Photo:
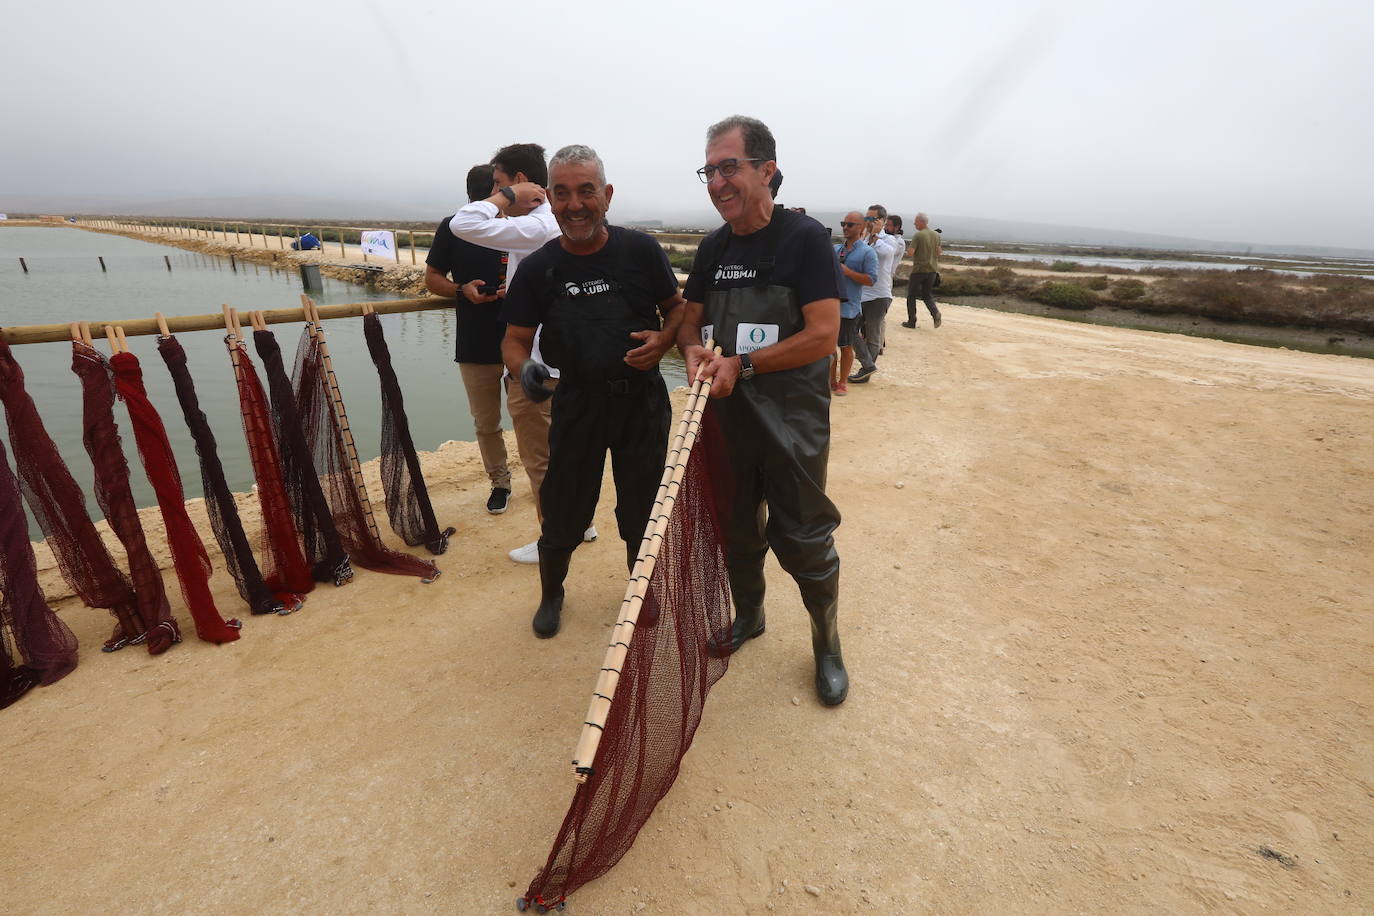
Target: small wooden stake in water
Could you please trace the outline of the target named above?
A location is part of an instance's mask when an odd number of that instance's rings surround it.
[[[230,259],[231,263],[231,269],[233,272],[237,272],[236,261],[235,256],[231,255]]]
[[[98,255],[98,259],[103,273],[107,271],[107,269],[103,257],[99,256]]]
[[[24,273],[29,273],[25,259],[26,258],[20,257],[19,260]]]
[[[169,256],[164,255],[164,261],[166,265],[166,268],[170,273],[172,269]]]

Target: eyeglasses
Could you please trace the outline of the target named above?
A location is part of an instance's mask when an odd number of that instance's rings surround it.
[[[878,217],[874,216],[864,216],[864,222],[874,222],[878,220]]]
[[[725,159],[716,165],[706,165],[695,172],[703,183],[709,183],[718,172],[723,178],[730,178],[737,174],[741,164],[745,162],[759,162],[767,160],[757,158],[743,159]]]
[[[846,228],[856,227],[862,225],[856,222],[852,222],[842,221],[840,224],[841,227]]]

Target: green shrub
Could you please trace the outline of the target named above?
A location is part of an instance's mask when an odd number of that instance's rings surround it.
[[[1057,281],[1047,281],[1034,291],[1032,298],[1036,301],[1052,306],[1069,309],[1086,310],[1094,308],[1098,303],[1097,296],[1091,291],[1076,284]]]
[[[1119,279],[1111,285],[1111,297],[1115,300],[1124,302],[1138,300],[1145,296],[1148,285],[1140,279]]]
[[[955,298],[965,296],[996,296],[1002,294],[1002,287],[997,281],[984,276],[978,276],[944,273],[941,277],[941,285],[935,292],[938,298]]]
[[[1083,284],[1086,288],[1097,291],[1106,290],[1109,285],[1109,279],[1105,276],[1095,276],[1084,279]]]
[[[1055,260],[1049,267],[1050,270],[1057,272],[1072,272],[1078,270],[1078,265],[1074,262],[1062,260]]]

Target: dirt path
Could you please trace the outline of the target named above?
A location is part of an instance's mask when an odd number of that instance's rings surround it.
[[[1374,539],[1374,363],[952,307],[940,332],[893,327],[880,374],[835,403],[830,489],[846,517],[838,535],[845,580],[841,622],[854,688],[844,707],[824,710],[812,698],[807,623],[791,582],[770,565],[769,633],[743,650],[714,692],[681,776],[620,865],[571,899],[573,913],[1362,911],[1374,907],[1374,729],[1370,726]],[[108,620],[67,601],[59,608],[83,641],[82,666],[0,714],[1,806],[9,825],[0,883],[12,912],[507,912],[544,857],[572,793],[568,763],[624,579],[608,497],[596,521],[606,536],[576,554],[563,633],[546,643],[529,634],[538,576],[503,555],[534,532],[525,488],[504,517],[484,515],[485,484],[473,446],[452,444],[429,459],[440,517],[461,531],[435,586],[364,572],[347,589],[319,591],[297,616],[249,621],[242,641],[219,649],[191,641],[162,656],[98,653]],[[222,607],[236,607],[221,575]]]

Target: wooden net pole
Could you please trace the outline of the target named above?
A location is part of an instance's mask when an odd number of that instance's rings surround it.
[[[622,603],[619,618],[613,629],[572,762],[574,777],[579,783],[586,781],[591,774],[598,746],[635,630],[689,458],[700,428],[701,417],[709,397],[713,379],[698,378],[694,383],[669,451],[658,493]]]

